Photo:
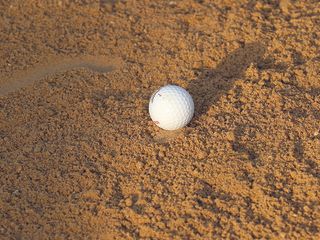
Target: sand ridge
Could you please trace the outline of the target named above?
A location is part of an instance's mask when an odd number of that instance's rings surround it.
[[[108,58],[105,56],[88,56],[66,57],[53,57],[49,58],[45,61],[46,63],[39,64],[31,68],[14,74],[10,79],[2,80],[0,84],[0,96],[3,96],[27,86],[33,84],[47,76],[66,71],[81,68],[85,68],[97,72],[102,73],[106,73],[116,69],[121,65],[119,58]]]

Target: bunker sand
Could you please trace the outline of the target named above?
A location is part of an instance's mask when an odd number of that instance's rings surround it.
[[[320,139],[319,22],[320,4],[316,1],[186,1],[76,1],[40,1],[1,1],[0,6],[0,92],[0,239],[319,239],[320,229],[320,168]],[[188,126],[177,131],[161,131],[148,116],[148,104],[150,97],[155,90],[168,83],[180,85],[191,93],[196,105],[195,116]]]
[[[106,73],[116,69],[120,64],[120,59],[109,59],[104,56],[80,56],[76,57],[70,58],[66,57],[52,57],[46,60],[47,63],[35,66],[30,69],[16,73],[9,79],[3,81],[0,85],[0,96],[6,95],[19,89],[33,84],[47,76],[52,75],[74,69],[85,68],[97,72],[102,73]]]

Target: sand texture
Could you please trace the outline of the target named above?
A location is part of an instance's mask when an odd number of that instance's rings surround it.
[[[300,1],[293,0],[271,1],[202,0],[166,1],[161,0],[131,1],[120,0],[108,1],[66,1],[14,0],[0,2],[0,239],[320,239],[320,2],[316,0]],[[181,85],[190,92],[195,102],[195,116],[188,126],[178,131],[163,131],[153,124],[148,114],[149,97],[158,88],[168,83]]]

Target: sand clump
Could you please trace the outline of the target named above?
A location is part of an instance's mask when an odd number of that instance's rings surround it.
[[[0,88],[16,86],[0,96],[0,239],[301,239],[318,239],[320,232],[319,186],[320,142],[319,20],[320,4],[315,1],[143,1],[48,1],[9,1],[0,3],[0,55]],[[153,91],[168,83],[177,84],[187,89],[193,96],[196,108],[195,117],[186,128],[172,132],[162,131],[154,125],[148,115],[148,100]],[[104,61],[119,59],[112,71],[103,62],[101,71],[87,60],[81,64],[74,64],[83,56],[103,56]],[[21,86],[19,79],[31,79]],[[52,59],[58,59],[57,64],[50,64]]]

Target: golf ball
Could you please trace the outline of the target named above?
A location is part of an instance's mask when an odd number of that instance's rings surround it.
[[[153,93],[150,99],[149,106],[149,113],[154,123],[161,128],[167,130],[176,130],[185,126],[190,122],[193,116],[194,112],[194,104],[193,100],[191,96],[184,88],[174,85],[167,85],[162,87]]]

